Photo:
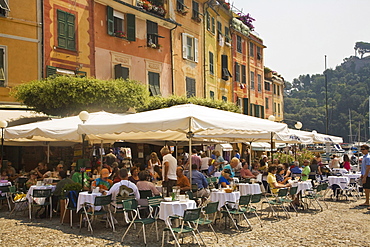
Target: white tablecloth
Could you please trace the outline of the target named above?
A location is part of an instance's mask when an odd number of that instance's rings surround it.
[[[220,177],[221,176],[221,172],[215,172],[213,175],[213,177]]]
[[[342,176],[347,177],[350,179],[353,178],[353,179],[357,179],[361,177],[361,173],[352,174],[354,173],[350,174],[345,174]]]
[[[344,189],[349,183],[350,179],[348,177],[344,176],[338,176],[340,177],[334,176],[330,176],[328,177],[329,185],[333,185],[335,184],[339,185],[341,189]]]
[[[160,207],[159,214],[159,218],[163,220],[166,220],[168,216],[173,216],[177,215],[179,216],[183,216],[185,210],[188,209],[195,209],[196,207],[196,202],[193,200],[190,200],[186,201],[175,201],[165,202],[161,202]]]
[[[47,189],[51,189],[53,193],[54,189],[55,191],[56,186],[54,185],[48,185],[42,186],[34,185],[30,187],[27,193],[26,198],[28,199],[29,203],[32,203],[32,198],[33,190],[36,189],[42,189],[46,190]],[[42,203],[42,201],[35,201],[38,203]],[[37,200],[39,200],[44,198],[40,198]]]
[[[259,184],[257,183],[253,183],[255,184],[239,184],[239,190],[241,195],[258,194],[262,193],[261,192],[261,189]]]
[[[93,204],[94,204],[95,198],[95,197],[100,196],[103,194],[99,192],[97,193],[80,192],[78,197],[77,206],[77,212],[81,209],[84,203],[87,202]],[[102,208],[99,206],[94,208],[96,209],[94,210],[98,211]]]
[[[52,184],[54,180],[58,180],[59,182],[59,178],[44,178],[43,181],[43,183],[48,184]]]
[[[334,173],[339,173],[343,175],[344,174],[348,174],[349,173],[346,169],[342,168],[333,168],[332,171]]]
[[[210,200],[213,202],[219,202],[218,209],[219,211],[221,207],[224,206],[226,201],[235,202],[236,202],[239,200],[240,196],[240,192],[238,191],[230,193],[223,192],[219,191],[213,191],[212,193],[211,191]]]

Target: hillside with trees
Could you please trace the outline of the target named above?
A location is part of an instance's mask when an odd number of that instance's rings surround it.
[[[327,69],[325,72],[327,77],[328,93],[328,134],[342,136],[345,142],[354,141],[366,141],[370,138],[369,131],[369,107],[370,85],[370,56],[362,58],[352,57],[344,59],[343,63],[334,69]],[[326,121],[325,108],[325,74],[318,74],[314,75],[301,75],[291,83],[286,83],[285,94],[285,118],[290,127],[294,128],[295,121],[300,121],[304,124],[302,130],[306,130],[310,131],[315,130],[321,133],[325,133],[325,125]],[[350,117],[351,116],[352,135],[350,138]]]

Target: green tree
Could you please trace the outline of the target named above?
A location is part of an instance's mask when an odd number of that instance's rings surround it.
[[[78,114],[82,110],[93,112],[103,110],[111,112],[123,112],[132,107],[138,107],[146,104],[149,97],[149,93],[146,86],[136,81],[119,79],[113,80],[101,80],[90,78],[82,78],[66,76],[58,76],[29,82],[16,87],[13,95],[17,100],[26,105],[33,108],[37,111],[52,115],[61,116],[65,116]]]

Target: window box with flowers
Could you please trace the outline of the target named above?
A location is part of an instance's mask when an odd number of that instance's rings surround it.
[[[154,49],[160,49],[162,46],[160,44],[156,44],[152,42],[148,42],[147,46]]]
[[[137,6],[141,8],[146,11],[151,12],[160,16],[164,17],[166,13],[166,11],[164,8],[162,4],[156,3],[158,4],[153,3],[153,1],[143,0],[138,0],[137,2]]]
[[[115,31],[114,34],[116,37],[121,38],[127,38],[126,33],[122,31]]]
[[[255,27],[253,27],[255,26],[251,23],[256,20],[255,19],[251,17],[252,16],[248,13],[247,15],[241,14],[243,13],[238,13],[238,15],[237,19],[238,19],[244,23],[251,31],[253,31]]]

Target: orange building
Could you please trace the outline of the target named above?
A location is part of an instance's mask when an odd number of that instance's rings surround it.
[[[150,5],[141,1],[128,1],[94,0],[94,37],[93,41],[95,48],[95,72],[96,78],[102,79],[119,78],[127,78],[141,82],[147,85],[152,96],[158,95],[167,96],[173,94],[173,90],[171,46],[171,30],[177,27],[175,22],[164,18],[167,12],[167,4],[162,1],[153,1]]]
[[[54,74],[89,76],[94,76],[94,57],[93,30],[92,1],[82,0],[69,1],[51,0],[43,0],[44,8],[44,17],[43,21],[44,25],[44,62],[45,66],[44,71],[44,76],[47,77]]]

